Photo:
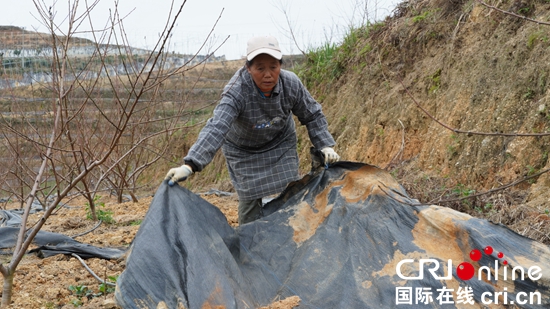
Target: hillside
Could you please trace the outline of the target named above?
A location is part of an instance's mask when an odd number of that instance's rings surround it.
[[[84,73],[93,74],[101,70],[97,55],[100,50],[113,74],[127,74],[120,60],[128,56],[120,55],[122,45],[105,38],[99,39],[95,42],[91,40],[71,35],[68,40],[65,36],[30,31],[14,26],[0,26],[0,59],[2,63],[3,70],[0,75],[4,77],[0,81],[0,89],[4,89],[15,85],[20,86],[29,85],[35,82],[51,82],[50,72],[53,59],[60,57],[61,48],[70,57],[73,64],[80,74]],[[172,53],[165,59],[168,64],[174,66],[180,66],[205,62],[216,62],[225,61],[225,56],[180,54]],[[143,67],[146,58],[152,51],[147,49],[132,47],[124,47],[125,52],[131,53],[135,67]],[[91,58],[95,59],[88,63]]]
[[[337,150],[345,160],[362,161],[391,170],[412,196],[426,203],[438,203],[442,200],[462,198],[506,185],[550,168],[548,157],[550,136],[512,136],[516,133],[550,133],[550,102],[549,79],[550,65],[549,42],[550,26],[531,22],[490,9],[476,2],[464,1],[424,0],[404,2],[394,11],[394,15],[380,23],[352,31],[344,43],[337,48],[325,72],[306,70],[305,77],[313,94],[323,102],[323,109],[329,120],[331,131],[337,142]],[[508,225],[522,234],[549,243],[550,179],[547,172],[508,188],[475,198],[441,204]],[[543,1],[506,1],[499,4],[499,8],[528,18],[544,21],[550,20],[550,3]],[[431,117],[456,130],[468,132],[485,132],[489,134],[457,133],[434,121]],[[316,73],[324,77],[317,84],[313,78]],[[302,158],[308,154],[305,146],[301,152]],[[302,141],[308,139],[302,129]],[[493,133],[511,133],[507,137]]]
[[[40,33],[23,29],[15,26],[0,26],[0,49],[16,49],[20,50],[25,49],[30,49],[43,48],[51,46],[52,36],[46,33]],[[93,45],[93,42],[89,40],[80,38],[71,38],[69,42],[74,46],[78,46]],[[60,36],[56,38],[60,41],[65,40],[65,37]]]

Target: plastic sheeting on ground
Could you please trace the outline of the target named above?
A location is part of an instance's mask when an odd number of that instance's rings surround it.
[[[44,258],[60,254],[71,255],[73,253],[84,259],[92,258],[113,259],[118,259],[123,257],[127,250],[120,248],[107,248],[97,247],[92,245],[81,243],[68,236],[62,234],[43,231],[39,231],[33,240],[33,244],[38,245],[28,253],[36,253],[39,257]],[[17,237],[20,229],[19,227],[5,226],[7,227],[0,227],[0,254],[12,254],[12,251],[16,244]]]
[[[104,248],[78,242],[73,238],[62,234],[43,231],[39,231],[32,242],[37,247],[29,251],[29,253],[36,253],[39,257],[44,258],[60,254],[68,255],[75,254],[84,259],[92,258],[113,259],[118,259],[123,257],[126,252],[126,248]],[[20,215],[24,213],[23,209],[17,209],[15,210],[0,210],[0,255],[5,254],[13,254],[13,248],[15,247],[22,220]],[[30,213],[42,211],[42,203],[35,201],[31,204]]]
[[[357,163],[341,162],[315,176],[308,176],[292,185],[279,197],[266,205],[263,218],[234,229],[229,226],[223,214],[215,207],[185,188],[161,184],[131,247],[125,270],[117,280],[116,301],[122,308],[257,308],[294,295],[301,298],[300,308],[469,308],[498,307],[513,303],[521,308],[548,308],[550,304],[550,247],[521,236],[505,227],[439,206],[410,206],[416,203],[388,173],[373,166]]]

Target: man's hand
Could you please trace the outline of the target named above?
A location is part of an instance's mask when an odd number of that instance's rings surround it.
[[[324,163],[326,164],[330,164],[339,161],[340,157],[334,150],[334,149],[330,147],[326,147],[321,150],[322,154],[323,153],[325,161]]]
[[[168,180],[168,185],[171,186],[180,181],[186,180],[187,178],[193,174],[192,168],[190,166],[186,165],[182,165],[182,166],[175,168],[170,169],[165,178],[165,180]]]

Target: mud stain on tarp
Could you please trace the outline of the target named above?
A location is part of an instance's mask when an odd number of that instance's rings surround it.
[[[401,261],[405,259],[413,259],[417,260],[423,258],[428,258],[425,254],[418,252],[412,252],[405,255],[401,251],[397,249],[394,253],[392,258],[384,266],[380,271],[376,271],[371,274],[372,278],[376,279],[382,277],[388,276],[393,278],[397,278],[397,264]],[[407,276],[417,276],[417,270],[410,266],[405,263],[401,268],[402,273]],[[394,282],[397,286],[404,286],[407,284],[407,280],[402,279]]]
[[[401,187],[391,175],[375,166],[366,165],[357,170],[347,172],[345,176],[342,180],[336,181],[330,187],[342,186],[340,193],[342,197],[344,197],[348,203],[357,203],[365,200],[372,194],[385,194],[384,190],[380,190],[380,186],[393,190],[400,191]]]
[[[446,261],[451,258],[454,261],[463,261],[469,258],[468,238],[469,236],[465,230],[457,226],[456,221],[464,221],[472,218],[469,215],[457,212],[444,207],[435,206],[431,206],[424,209],[418,213],[418,221],[412,231],[413,241],[418,247],[424,250],[432,258],[438,258]],[[463,251],[460,247],[464,248],[468,251]]]
[[[471,260],[470,255],[471,249],[469,243],[469,233],[459,224],[472,218],[470,215],[464,214],[445,207],[435,206],[430,206],[418,213],[419,220],[412,231],[414,242],[419,248],[426,251],[429,257],[441,260],[442,270],[444,277],[453,272],[453,269],[448,269],[447,261],[451,259],[453,268],[457,267],[461,263],[466,261],[472,263],[476,270],[474,281],[478,278],[479,263]],[[488,280],[486,274],[482,273],[482,280],[491,285],[498,290],[506,288],[509,293],[514,293],[515,287],[513,281],[502,281],[492,282]],[[445,280],[444,284],[456,291],[459,287],[459,282],[456,280]],[[494,270],[491,268],[491,276],[494,277]]]
[[[381,185],[387,189],[400,191],[400,186],[391,175],[376,167],[368,165],[366,165],[356,170],[346,172],[341,179],[331,183],[315,197],[314,204],[310,206],[307,202],[303,201],[297,205],[295,214],[289,218],[289,224],[294,230],[293,240],[299,245],[314,235],[317,229],[326,219],[332,211],[334,205],[328,203],[328,195],[334,188],[341,187],[340,191],[340,195],[345,199],[346,203],[357,203],[365,200],[372,194],[387,194],[384,191],[379,189]]]
[[[215,287],[215,288],[212,292],[209,297],[203,304],[200,309],[224,309],[227,307],[223,305],[219,305],[219,303],[223,303],[223,301],[218,301],[223,298],[223,290],[220,286],[219,282],[218,281]]]
[[[465,221],[471,218],[469,215],[457,212],[444,207],[435,206],[431,206],[424,209],[418,213],[418,221],[412,231],[413,239],[413,243],[426,252],[428,258],[437,259],[441,261],[440,266],[440,275],[446,277],[453,273],[453,268],[463,261],[469,261],[468,234],[465,230],[456,225],[457,221]],[[460,288],[458,280],[444,280],[442,284],[456,291]],[[448,260],[451,260],[451,269],[448,268]],[[478,308],[480,306],[473,306]]]
[[[317,198],[314,206],[310,206],[308,203],[304,201],[297,205],[297,211],[293,216],[289,218],[289,225],[294,229],[293,239],[299,246],[304,242],[314,235],[317,229],[330,213],[332,209],[332,206],[327,205],[326,200],[322,201]]]

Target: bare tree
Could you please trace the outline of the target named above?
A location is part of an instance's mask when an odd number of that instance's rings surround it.
[[[27,110],[15,103],[13,117],[2,117],[0,124],[2,128],[4,150],[11,155],[10,181],[4,180],[1,190],[19,198],[24,209],[22,220],[12,258],[8,263],[0,265],[4,280],[1,307],[9,305],[12,297],[13,279],[18,266],[35,237],[49,217],[70,194],[77,193],[84,195],[88,199],[93,215],[95,194],[103,190],[114,189],[120,197],[124,190],[134,188],[138,177],[144,170],[163,156],[176,130],[186,127],[186,114],[185,103],[174,110],[172,106],[165,108],[165,103],[157,99],[162,83],[174,76],[181,75],[202,62],[174,62],[167,50],[172,32],[186,1],[177,8],[172,6],[168,20],[153,51],[139,54],[129,47],[121,18],[118,14],[116,3],[108,25],[101,30],[94,29],[90,14],[99,1],[86,2],[82,14],[80,9],[81,1],[70,1],[68,15],[64,19],[65,30],[57,21],[55,7],[47,7],[43,1],[33,0],[43,24],[48,27],[50,47],[52,55],[51,72],[52,82],[42,85],[41,91],[51,96]],[[86,22],[91,23],[94,41],[83,43],[75,39],[81,25]],[[31,207],[37,199],[42,204],[44,211],[38,222],[29,222]],[[87,49],[92,51],[89,57],[71,57],[71,48],[85,47],[80,44],[85,44]]]

